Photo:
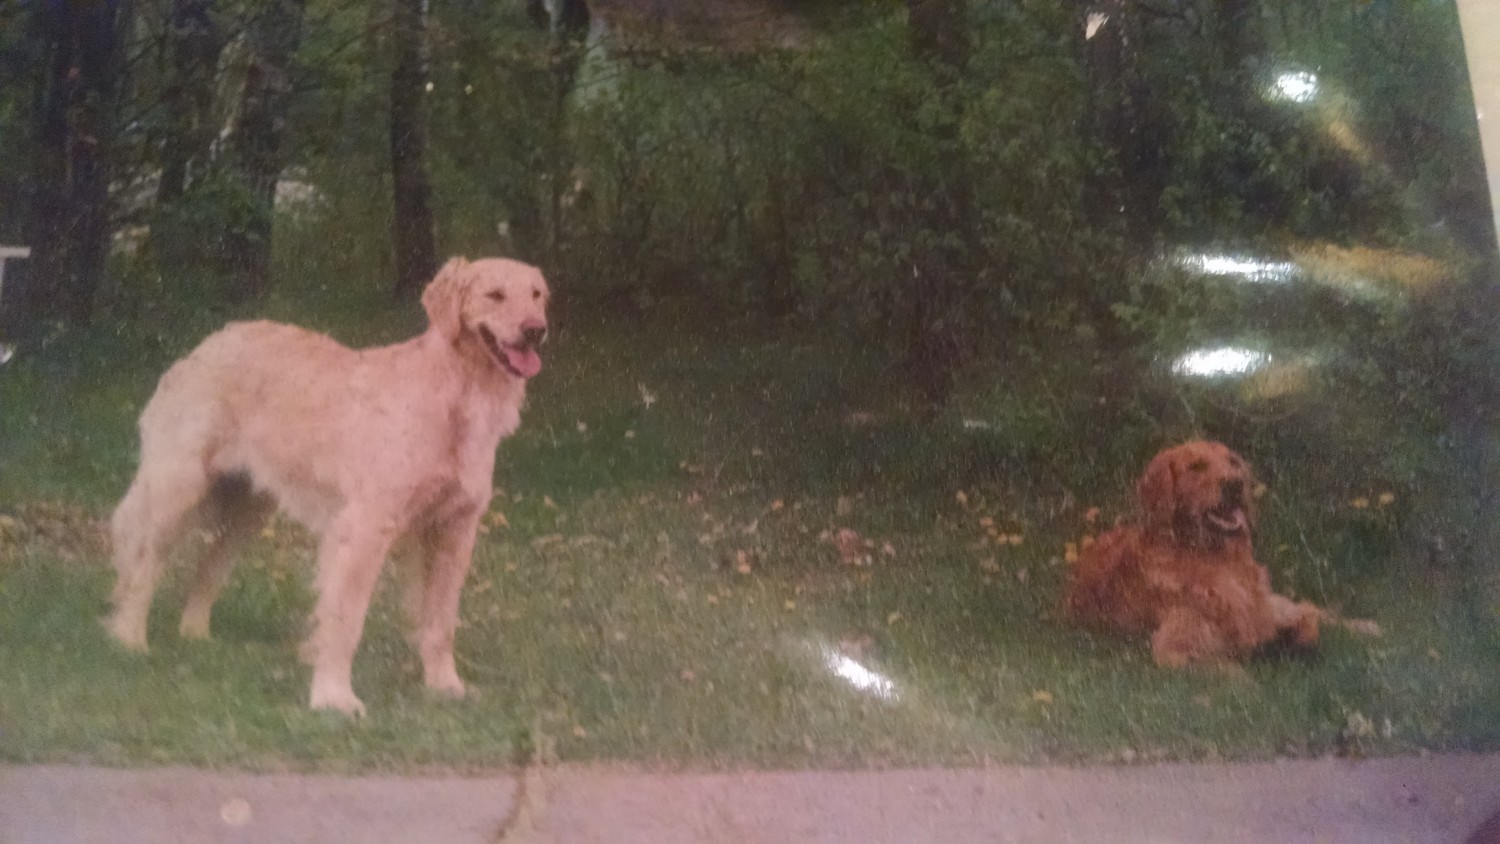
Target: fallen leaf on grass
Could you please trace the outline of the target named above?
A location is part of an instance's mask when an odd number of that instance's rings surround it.
[[[894,624],[902,619],[902,613],[899,611],[892,611],[887,617],[887,624]]]
[[[874,646],[874,638],[868,634],[857,631],[849,631],[842,636],[837,644],[837,650],[844,655],[855,660],[863,660]]]
[[[1035,702],[1047,704],[1053,703],[1053,696],[1049,691],[1043,690],[1036,690],[1031,694],[1031,699]]]
[[[848,528],[841,528],[834,537],[835,546],[843,563],[850,565],[868,565],[872,561],[867,551],[872,544],[863,539],[856,531]]]
[[[1078,548],[1075,543],[1065,543],[1064,561],[1070,564],[1078,562],[1079,558]]]
[[[1092,524],[1096,522],[1101,513],[1100,507],[1090,507],[1083,513],[1083,519],[1086,524]]]

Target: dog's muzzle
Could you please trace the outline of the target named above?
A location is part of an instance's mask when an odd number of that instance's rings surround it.
[[[1249,522],[1245,507],[1245,482],[1240,479],[1230,479],[1221,482],[1221,496],[1219,504],[1203,513],[1203,520],[1210,529],[1220,534],[1238,534],[1248,532]]]
[[[478,332],[490,353],[509,374],[521,379],[530,379],[541,371],[541,358],[536,348],[546,340],[547,330],[545,324],[535,320],[529,320],[521,326],[521,342],[513,344],[503,344],[488,327],[482,325],[478,326]]]

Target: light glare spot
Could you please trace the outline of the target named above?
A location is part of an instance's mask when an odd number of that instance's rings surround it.
[[[1093,12],[1088,15],[1086,22],[1085,40],[1089,40],[1093,38],[1101,27],[1108,21],[1108,14]]]
[[[1221,347],[1209,349],[1199,349],[1188,353],[1177,359],[1172,366],[1172,371],[1178,375],[1210,378],[1215,377],[1248,375],[1264,367],[1270,362],[1270,355],[1241,347]]]
[[[1285,72],[1277,76],[1270,93],[1273,98],[1299,103],[1311,102],[1319,93],[1319,83],[1316,75],[1308,71]]]
[[[854,660],[827,647],[823,647],[823,660],[828,669],[858,689],[886,700],[894,700],[897,696],[894,682],[890,678],[866,668]]]
[[[1268,261],[1242,256],[1222,254],[1194,254],[1182,258],[1179,263],[1183,266],[1216,276],[1238,276],[1250,283],[1283,283],[1291,280],[1297,270],[1297,265],[1289,262]]]

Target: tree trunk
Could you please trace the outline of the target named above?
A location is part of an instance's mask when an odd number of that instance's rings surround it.
[[[1137,51],[1143,48],[1134,0],[1076,0],[1070,35],[1082,73],[1084,113],[1080,122],[1083,144],[1079,145],[1097,160],[1083,187],[1084,217],[1094,229],[1121,240],[1118,265],[1100,274],[1111,280],[1127,279],[1134,267],[1152,259],[1164,220],[1160,199],[1167,180],[1167,119],[1155,115],[1150,106],[1151,88],[1141,77]],[[1112,307],[1124,297],[1119,284],[1096,284],[1077,293],[1077,301],[1104,349],[1122,351],[1132,340],[1115,315]]]
[[[1139,251],[1149,253],[1159,225],[1159,146],[1156,128],[1146,117],[1147,87],[1140,78],[1134,53],[1138,43],[1131,0],[1085,0],[1079,3],[1074,35],[1081,56],[1088,113],[1084,124],[1089,135],[1087,146],[1100,152],[1104,167],[1090,180],[1085,212],[1095,226],[1120,228]]]
[[[393,237],[397,277],[395,291],[398,297],[415,298],[436,270],[436,254],[430,198],[431,192],[426,153],[428,120],[425,104],[425,92],[428,76],[428,50],[426,44],[427,0],[394,0],[393,31],[395,63],[391,79],[390,144],[394,197]]]
[[[76,325],[89,321],[107,255],[109,235],[108,195],[111,145],[114,137],[122,34],[131,14],[129,0],[106,0],[90,3],[37,4],[38,26],[47,54],[47,76],[37,114],[38,182],[33,199],[29,239],[33,248],[32,293],[19,304],[33,317],[58,316]]]
[[[908,36],[913,57],[928,68],[934,82],[933,92],[939,104],[937,124],[928,133],[934,153],[928,171],[917,174],[909,191],[914,204],[914,230],[917,236],[911,268],[913,283],[907,343],[907,365],[913,382],[927,410],[935,410],[947,402],[961,357],[962,338],[959,322],[963,305],[973,284],[978,241],[969,168],[959,131],[964,109],[961,83],[968,67],[970,48],[966,0],[908,0]]]
[[[269,289],[275,189],[283,164],[281,145],[291,93],[290,64],[300,42],[306,0],[271,0],[245,30],[249,59],[238,118],[229,140],[229,164],[244,189],[243,218],[224,235],[222,262],[231,279],[230,298],[240,302],[261,296]]]
[[[188,184],[190,174],[206,162],[214,132],[212,108],[218,61],[226,42],[210,14],[213,0],[172,0],[168,34],[172,71],[163,98],[166,119],[161,151],[161,173],[156,199],[157,205],[166,205],[181,196]]]
[[[1258,4],[1249,0],[1220,0],[1216,13],[1215,40],[1221,63],[1220,71],[1226,84],[1241,96],[1251,93],[1254,86],[1255,64],[1265,50],[1260,30],[1255,20]]]
[[[563,196],[571,188],[573,159],[567,148],[566,130],[568,99],[574,87],[584,54],[590,23],[590,12],[585,0],[558,0],[553,6],[551,60],[553,94],[551,127],[548,145],[549,195],[548,199],[549,235],[546,259],[549,268],[556,270],[561,267],[566,238],[563,214]]]

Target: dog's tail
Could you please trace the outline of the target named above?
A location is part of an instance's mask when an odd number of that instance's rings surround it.
[[[1357,619],[1347,618],[1335,611],[1328,609],[1320,609],[1320,621],[1324,624],[1343,628],[1357,634],[1372,637],[1379,637],[1383,635],[1382,629],[1376,621],[1369,619]]]

